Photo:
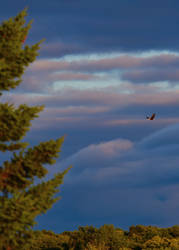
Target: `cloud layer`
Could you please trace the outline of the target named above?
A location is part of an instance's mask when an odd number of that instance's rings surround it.
[[[100,221],[104,219],[109,223],[115,221],[116,226],[120,225],[126,228],[132,223],[137,224],[143,223],[161,226],[169,226],[178,221],[178,207],[177,203],[179,186],[178,183],[179,177],[178,160],[179,162],[178,152],[179,148],[178,141],[179,124],[177,124],[158,131],[136,143],[120,138],[113,140],[90,145],[82,149],[62,162],[63,168],[70,165],[74,166],[65,179],[65,185],[63,188],[63,209],[70,213],[71,209],[76,212],[77,216],[81,215],[79,219],[89,225],[94,223],[96,226],[100,226]],[[57,211],[61,211],[60,205]],[[68,229],[68,222],[66,221]]]

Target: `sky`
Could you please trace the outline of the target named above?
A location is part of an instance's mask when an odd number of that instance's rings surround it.
[[[39,114],[39,118],[33,121],[31,130],[25,138],[34,146],[41,142],[67,135],[60,155],[55,165],[49,167],[49,177],[71,165],[74,166],[65,177],[64,182],[60,189],[61,200],[54,205],[46,214],[37,218],[38,224],[37,229],[51,230],[57,233],[65,231],[76,230],[80,226],[92,225],[96,227],[108,224],[127,230],[132,225],[154,225],[160,227],[169,227],[179,223],[179,76],[179,0],[152,0],[148,1],[140,0],[51,0],[20,0],[16,1],[2,0],[0,12],[0,22],[18,14],[22,10],[28,6],[28,16],[26,20],[34,20],[25,44],[33,44],[44,38],[46,39],[41,46],[40,54],[35,62],[30,65],[23,77],[23,81],[16,89],[4,94],[2,99],[18,105],[25,103],[29,105],[45,105],[44,111]],[[147,120],[146,116],[156,112],[156,119],[152,121]]]

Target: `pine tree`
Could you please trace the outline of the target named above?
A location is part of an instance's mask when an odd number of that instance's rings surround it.
[[[44,109],[44,106],[29,106],[22,104],[17,107],[6,102],[0,104],[0,150],[2,154],[8,152],[13,156],[10,159],[2,163],[0,167],[0,249],[5,250],[28,249],[28,245],[34,233],[32,227],[36,224],[35,219],[38,215],[45,213],[60,197],[56,195],[59,191],[59,185],[63,183],[63,178],[69,169],[57,174],[51,179],[47,181],[42,180],[37,184],[34,179],[45,177],[48,172],[43,164],[54,164],[56,159],[59,155],[62,144],[64,140],[64,136],[56,140],[50,140],[46,142],[42,142],[38,145],[31,148],[27,142],[21,141],[31,125],[31,120],[38,117],[38,113]],[[35,60],[38,55],[38,51],[42,40],[34,45],[30,46],[24,44],[26,38],[31,27],[32,22],[26,23],[25,18],[27,15],[27,9],[24,9],[15,17],[3,22],[0,26],[0,96],[5,91],[15,88],[22,82],[21,78],[27,66]]]

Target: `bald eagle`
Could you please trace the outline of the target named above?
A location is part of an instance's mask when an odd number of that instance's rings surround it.
[[[151,117],[147,116],[146,119],[150,120],[154,120],[154,119],[156,115],[154,112]]]

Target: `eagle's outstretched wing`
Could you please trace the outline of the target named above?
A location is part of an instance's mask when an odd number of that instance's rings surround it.
[[[154,119],[156,115],[154,112],[150,118],[150,116],[146,116],[146,119],[150,120],[154,120]]]
[[[156,114],[154,112],[150,118],[150,120],[154,120]]]

